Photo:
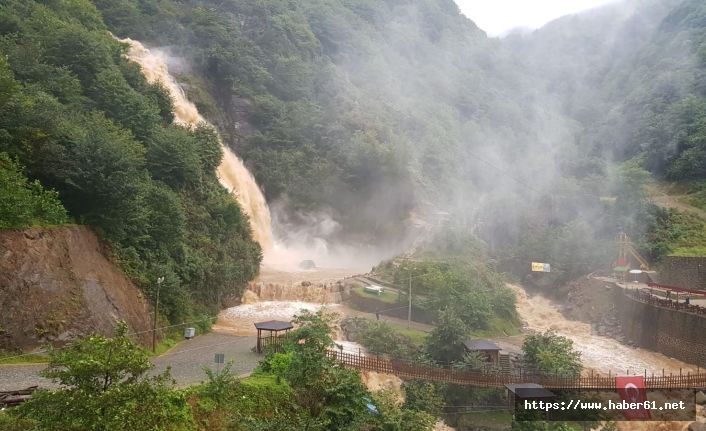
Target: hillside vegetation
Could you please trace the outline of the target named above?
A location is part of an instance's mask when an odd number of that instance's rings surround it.
[[[0,227],[14,228],[65,223],[70,220],[91,226],[110,244],[115,259],[137,283],[151,295],[157,277],[165,277],[161,295],[164,314],[172,321],[183,321],[196,314],[217,309],[224,294],[237,291],[258,272],[261,249],[251,238],[247,217],[217,181],[214,171],[222,155],[213,129],[188,130],[173,124],[171,101],[164,89],[146,82],[138,66],[122,58],[125,47],[110,36],[99,12],[90,2],[79,0],[48,2],[4,1],[0,6],[0,116],[0,172],[1,182]]]
[[[704,245],[701,225],[678,213],[666,213],[651,204],[643,188],[652,176],[697,182],[703,179],[705,98],[704,5],[697,0],[627,1],[556,21],[528,35],[492,40],[460,13],[453,0],[316,0],[312,1],[118,0],[65,0],[47,3],[4,1],[0,21],[0,82],[2,171],[13,178],[6,193],[22,204],[14,215],[3,208],[3,226],[16,227],[74,222],[92,225],[112,246],[117,260],[147,290],[158,276],[165,275],[165,312],[173,321],[193,312],[192,303],[214,308],[225,293],[235,292],[257,273],[261,249],[251,240],[245,215],[217,183],[213,170],[221,158],[214,132],[208,128],[186,130],[173,124],[170,101],[164,89],[146,83],[138,68],[121,58],[122,47],[110,35],[135,38],[160,49],[206,117],[219,127],[226,143],[245,159],[272,205],[278,236],[285,242],[304,228],[333,243],[375,244],[395,249],[417,233],[448,222],[484,240],[497,269],[527,277],[530,261],[551,262],[553,271],[534,281],[549,287],[600,267],[612,267],[615,234],[624,230],[653,261],[668,253],[698,254]]]
[[[610,266],[615,234],[624,229],[653,260],[680,246],[651,242],[660,221],[641,190],[649,174],[682,179],[699,178],[701,122],[703,59],[703,5],[696,1],[627,1],[574,17],[563,18],[532,34],[492,40],[461,14],[452,0],[408,0],[364,1],[320,0],[303,2],[255,1],[95,0],[109,28],[118,35],[133,37],[166,50],[189,83],[190,94],[225,132],[226,139],[248,163],[275,209],[275,217],[284,239],[299,226],[307,227],[323,213],[337,228],[317,232],[335,241],[393,243],[404,239],[414,218],[433,225],[443,213],[486,241],[504,269],[525,276],[530,260],[551,261],[556,271],[546,283],[564,282],[585,271]]]

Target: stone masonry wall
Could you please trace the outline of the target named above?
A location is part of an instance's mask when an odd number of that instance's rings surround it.
[[[650,305],[624,295],[622,289],[614,289],[620,317],[622,329],[625,336],[642,347],[659,352],[682,361],[706,367],[706,317],[695,314]]]
[[[666,256],[659,266],[655,282],[656,281],[661,284],[684,288],[699,289],[706,289],[706,257]]]

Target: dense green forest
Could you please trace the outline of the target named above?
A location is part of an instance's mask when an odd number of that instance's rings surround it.
[[[124,47],[109,34],[99,12],[88,1],[27,2],[3,1],[0,7],[0,171],[2,198],[0,205],[0,227],[7,228],[63,224],[70,222],[90,224],[110,244],[115,258],[138,284],[150,292],[159,276],[165,277],[162,294],[165,316],[173,321],[183,321],[190,316],[218,309],[223,294],[237,291],[258,272],[261,250],[251,239],[247,217],[217,181],[214,171],[222,156],[215,132],[205,127],[191,131],[173,124],[171,100],[163,88],[146,83],[139,67],[123,58]]]
[[[674,251],[687,228],[670,230],[669,223],[681,217],[649,205],[641,189],[651,173],[662,178],[698,180],[701,136],[703,5],[695,1],[630,1],[557,21],[529,35],[490,39],[463,15],[452,1],[431,0],[359,1],[323,0],[301,2],[125,0],[96,2],[112,32],[164,48],[181,64],[192,96],[224,132],[227,141],[246,160],[269,199],[290,224],[306,223],[308,214],[324,211],[342,226],[336,240],[393,242],[414,231],[412,219],[433,225],[443,213],[486,240],[504,269],[524,273],[529,260],[552,260],[557,271],[550,282],[564,281],[594,267],[610,265],[613,236],[624,229],[653,260]]]
[[[215,306],[224,293],[235,291],[256,274],[261,252],[250,237],[246,218],[217,182],[213,170],[220,158],[215,133],[207,128],[188,131],[173,124],[170,101],[163,89],[145,82],[137,67],[121,57],[121,45],[109,35],[135,38],[163,52],[191,98],[248,165],[275,210],[275,226],[281,239],[323,213],[335,222],[329,241],[397,246],[448,221],[486,241],[495,268],[525,276],[529,261],[551,261],[554,272],[541,283],[554,285],[613,261],[613,237],[623,229],[653,261],[673,251],[686,254],[703,251],[703,220],[650,204],[643,186],[653,178],[687,181],[699,206],[703,202],[706,95],[704,87],[704,5],[695,0],[627,1],[556,21],[533,33],[490,39],[449,0],[314,0],[310,1],[118,0],[66,0],[47,2],[3,1],[0,15],[2,108],[1,167],[16,213],[2,206],[2,226],[15,227],[73,222],[90,224],[112,245],[118,262],[147,290],[158,275],[166,275],[166,314],[174,321],[194,312],[186,302]]]

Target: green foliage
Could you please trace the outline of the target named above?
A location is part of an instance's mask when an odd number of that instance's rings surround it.
[[[432,415],[423,410],[410,408],[406,405],[400,406],[396,399],[396,394],[385,391],[375,393],[372,399],[373,403],[377,408],[379,413],[366,420],[364,424],[359,428],[361,431],[365,430],[396,431],[430,431],[433,429],[437,419]]]
[[[215,169],[223,156],[215,131],[205,126],[190,130],[173,124],[172,103],[164,87],[147,83],[138,66],[123,58],[124,46],[109,35],[95,6],[88,0],[48,2],[10,0],[0,5],[0,159],[1,191],[0,228],[60,224],[71,218],[94,228],[109,244],[116,260],[152,299],[156,277],[166,277],[160,295],[163,314],[172,321],[183,321],[202,314],[214,314],[225,294],[237,294],[258,273],[262,250],[252,239],[246,215],[217,181]]]
[[[370,352],[376,354],[388,354],[394,357],[412,360],[418,356],[420,352],[420,346],[416,345],[412,338],[384,321],[373,321],[363,320],[363,325],[361,325],[359,337],[355,340],[361,344]]]
[[[184,396],[171,388],[168,373],[153,377],[143,376],[151,367],[148,354],[130,340],[127,334],[127,324],[119,323],[113,338],[91,336],[75,342],[67,348],[52,351],[49,366],[43,375],[61,384],[61,388],[53,391],[39,391],[15,413],[20,417],[37,421],[36,430],[126,430],[145,429],[186,430],[191,429],[192,419],[190,410]]]
[[[16,416],[0,411],[0,429],[7,431],[28,431],[36,428],[37,423],[31,419],[17,418]]]
[[[653,220],[648,237],[648,242],[652,247],[652,254],[658,256],[669,254],[687,256],[701,256],[706,246],[706,223],[698,215],[673,209],[667,209],[653,208],[651,212]]]
[[[334,360],[326,356],[326,349],[332,346],[331,327],[334,316],[319,311],[315,314],[305,312],[295,318],[295,323],[299,326],[291,335],[287,350],[293,355],[285,376],[292,388],[297,402],[308,414],[307,424],[325,429],[354,429],[353,426],[366,411],[364,400],[367,392],[358,372],[338,366]]]
[[[434,416],[440,416],[444,403],[444,399],[438,385],[432,382],[422,381],[408,381],[404,383],[405,399],[404,407],[413,410],[426,412]]]
[[[232,362],[229,362],[220,370],[215,371],[207,367],[204,368],[208,381],[203,385],[200,394],[213,400],[218,404],[221,405],[227,400],[230,390],[236,383],[236,379],[231,372]]]
[[[485,249],[477,238],[453,227],[449,227],[435,231],[430,240],[420,246],[412,260],[400,259],[384,262],[373,269],[374,273],[398,286],[406,287],[411,276],[414,303],[433,314],[450,307],[470,330],[489,330],[491,322],[495,319],[509,322],[510,326],[517,323],[514,294],[505,284],[505,280],[491,265]]]
[[[427,341],[426,351],[429,356],[435,360],[442,363],[449,363],[460,360],[463,355],[464,349],[463,342],[467,339],[468,328],[455,310],[450,308],[440,312],[437,323],[430,335]]]
[[[551,331],[539,334],[533,334],[526,337],[523,346],[524,359],[528,365],[541,373],[565,375],[576,375],[580,373],[582,368],[580,357],[580,353],[574,349],[572,341]]]
[[[50,190],[45,190],[37,180],[31,182],[25,177],[18,164],[12,160],[4,153],[0,153],[0,229],[64,224],[68,221],[67,214],[58,197],[58,193]]]
[[[480,352],[476,351],[470,352],[465,352],[462,357],[458,362],[454,364],[455,367],[460,369],[477,371],[479,370],[483,370],[488,364],[486,356]]]

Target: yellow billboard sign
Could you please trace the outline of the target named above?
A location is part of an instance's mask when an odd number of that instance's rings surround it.
[[[534,272],[550,272],[550,264],[547,263],[533,262],[531,264],[531,270]]]

